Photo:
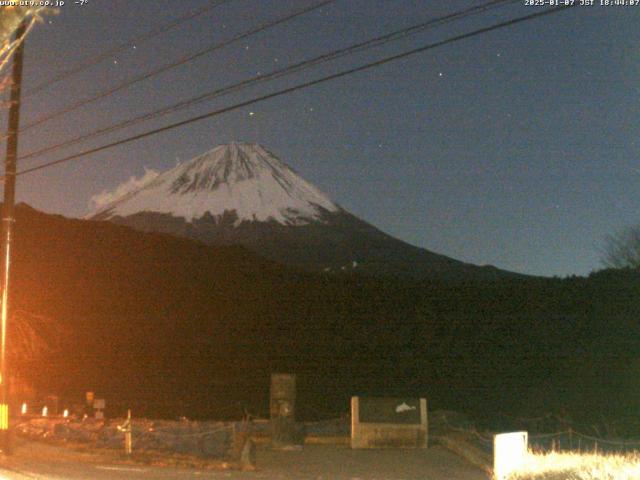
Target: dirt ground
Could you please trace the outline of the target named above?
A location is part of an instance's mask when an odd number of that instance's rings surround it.
[[[401,480],[417,479],[424,480],[488,480],[488,476],[480,470],[453,453],[439,446],[432,447],[427,450],[353,450],[344,446],[307,446],[301,451],[275,451],[264,449],[258,451],[257,464],[261,471],[254,477],[270,480],[292,478],[303,480],[333,479],[338,480]]]
[[[88,453],[81,454],[62,447],[57,447],[24,441],[10,460],[0,461],[0,473],[3,466],[11,469],[13,474],[20,472],[27,474],[26,478],[53,479],[100,479],[118,480],[155,479],[178,480],[195,478],[202,479],[273,480],[293,479],[300,480],[489,480],[487,475],[455,454],[437,445],[426,450],[351,450],[348,446],[326,445],[307,445],[301,450],[285,451],[259,447],[257,453],[257,472],[215,471],[198,468],[161,468],[145,465],[135,465],[114,461],[113,456],[105,456]],[[24,478],[11,475],[8,478]]]

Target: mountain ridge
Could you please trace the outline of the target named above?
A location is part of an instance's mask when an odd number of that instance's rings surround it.
[[[504,271],[492,266],[473,265],[406,243],[387,234],[347,211],[299,175],[283,161],[258,144],[234,142],[215,148],[156,176],[141,186],[106,205],[87,218],[93,220],[105,220],[148,232],[160,232],[194,239],[209,245],[241,245],[266,258],[290,266],[324,272],[356,270],[369,274],[414,277],[478,278],[487,279],[503,276],[516,276],[521,274]]]

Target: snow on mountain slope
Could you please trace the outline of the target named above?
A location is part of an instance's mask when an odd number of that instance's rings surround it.
[[[204,154],[162,173],[148,171],[142,179],[131,179],[113,192],[104,192],[93,199],[102,206],[87,218],[99,221],[106,220],[146,232],[156,232],[192,239],[208,245],[239,245],[272,261],[311,271],[336,272],[356,270],[366,274],[399,276],[411,278],[486,279],[512,274],[489,267],[478,267],[408,244],[385,233],[343,209],[259,144],[235,143],[219,146]]]
[[[295,173],[289,166],[258,144],[235,142],[219,146],[204,154],[156,176],[140,186],[92,213],[88,218],[105,219],[130,216],[137,213],[148,212],[172,215],[190,222],[208,214],[218,220],[227,212],[235,212],[237,225],[246,221],[274,221],[284,225],[303,225],[315,222],[322,222],[322,213],[327,212],[341,212],[341,208],[315,187]]]

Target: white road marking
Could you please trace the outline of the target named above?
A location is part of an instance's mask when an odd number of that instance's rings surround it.
[[[106,466],[95,466],[96,469],[113,471],[134,472],[145,472],[149,470],[143,468],[129,467]]]

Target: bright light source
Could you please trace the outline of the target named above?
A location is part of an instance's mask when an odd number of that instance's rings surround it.
[[[514,432],[494,435],[494,475],[497,480],[503,480],[508,478],[512,473],[520,471],[524,466],[527,458],[528,442],[528,432]]]
[[[68,418],[69,414],[68,408],[67,410],[66,408],[63,412],[63,416],[64,418]]]
[[[45,417],[48,415],[48,408],[46,405],[44,408],[43,406],[42,412],[42,416]]]
[[[21,409],[21,414],[23,415],[27,414],[27,404],[26,402],[22,404]]]

